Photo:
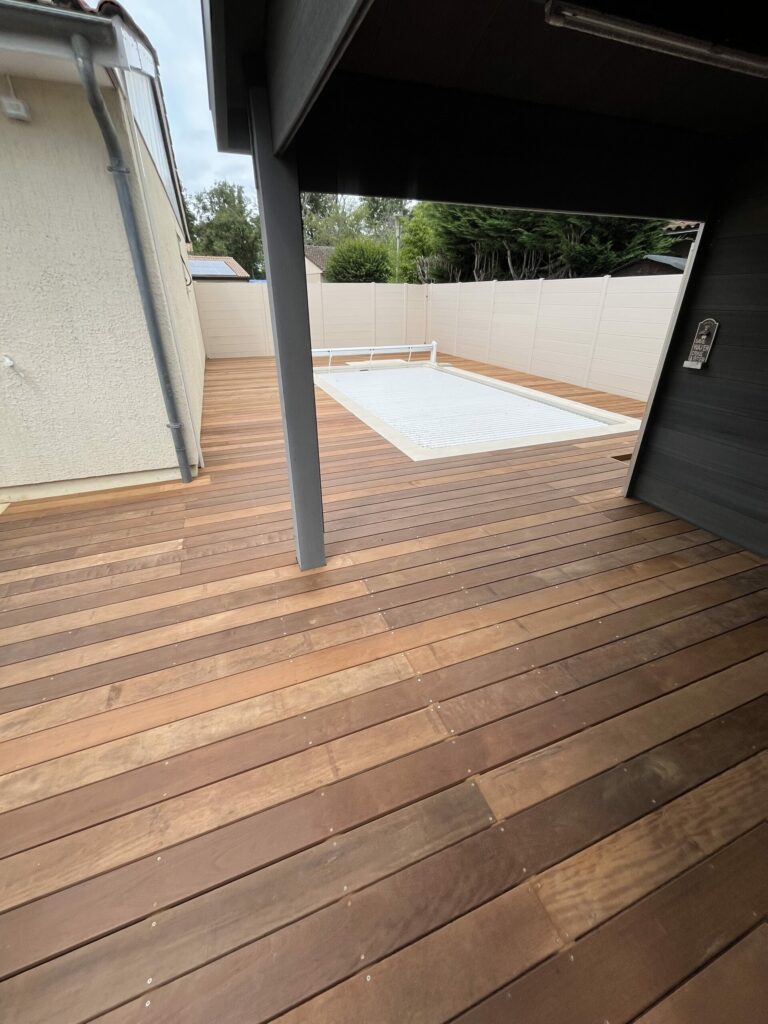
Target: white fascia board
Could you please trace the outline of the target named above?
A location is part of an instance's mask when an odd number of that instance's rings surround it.
[[[26,54],[58,58],[72,59],[70,40],[73,35],[80,34],[90,41],[95,63],[105,66],[121,66],[123,58],[112,19],[56,7],[23,3],[18,0],[0,0],[0,48]]]

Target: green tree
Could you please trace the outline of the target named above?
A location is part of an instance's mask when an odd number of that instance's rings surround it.
[[[324,245],[334,246],[347,239],[358,237],[362,234],[362,212],[353,197],[320,193],[303,193],[301,200],[305,244]]]
[[[407,200],[377,197],[364,197],[358,206],[362,231],[368,236],[389,245],[393,244],[398,220],[402,221],[406,217],[408,205]]]
[[[391,269],[390,255],[386,246],[369,239],[361,238],[351,238],[338,244],[328,260],[325,270],[325,279],[330,282],[370,282],[383,283],[389,280]]]
[[[418,204],[404,222],[401,239],[400,264],[400,278],[408,283],[427,283],[432,280],[438,267],[439,259],[435,235],[433,227],[425,208],[425,204]]]
[[[224,181],[218,181],[208,189],[196,193],[189,201],[187,205],[192,217],[189,226],[195,253],[205,255],[231,256],[252,276],[261,276],[263,269],[263,258],[259,217],[254,204],[248,199],[242,186]]]
[[[672,246],[673,240],[664,232],[665,222],[659,221],[604,217],[562,216],[549,216],[546,230],[550,238],[550,250],[557,259],[563,272],[561,276],[574,277],[596,276],[608,274],[619,267],[651,253],[662,254]]]
[[[430,223],[435,241],[436,256],[433,262],[434,273],[441,280],[474,280],[582,277],[608,274],[622,265],[650,253],[663,253],[669,249],[672,241],[663,232],[665,222],[616,218],[544,213],[493,208],[423,203],[423,215]]]
[[[181,190],[182,204],[184,216],[185,217],[191,241],[193,242],[197,226],[197,221],[190,204],[191,199],[182,185]]]

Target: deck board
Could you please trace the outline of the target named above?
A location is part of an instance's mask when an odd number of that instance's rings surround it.
[[[0,517],[0,972],[0,1015],[5,1022],[284,1021],[525,1021],[663,1020],[701,1005],[712,986],[759,985],[768,895],[764,878],[768,712],[768,570],[761,559],[668,514],[620,495],[632,433],[414,463],[324,394],[317,392],[329,565],[303,574],[295,564],[274,367],[270,360],[220,360],[207,366],[203,441],[207,467],[191,485],[165,484],[10,505]],[[455,359],[466,368],[631,416],[641,415],[641,402]],[[629,949],[646,958],[648,969],[635,977]]]

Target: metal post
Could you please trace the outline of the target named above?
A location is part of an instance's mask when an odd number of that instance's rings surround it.
[[[253,88],[250,93],[251,144],[256,178],[268,285],[290,488],[297,558],[302,570],[325,565],[322,497],[309,316],[297,171],[292,155],[274,156],[268,98],[266,88]]]

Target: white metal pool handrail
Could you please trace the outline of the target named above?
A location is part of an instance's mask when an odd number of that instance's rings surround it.
[[[333,355],[345,356],[350,355],[369,355],[369,364],[373,359],[374,354],[401,354],[408,353],[408,362],[414,352],[430,352],[430,363],[437,364],[437,342],[433,340],[430,344],[399,346],[372,346],[328,348],[312,348],[312,358],[329,356],[328,368],[331,369]]]

